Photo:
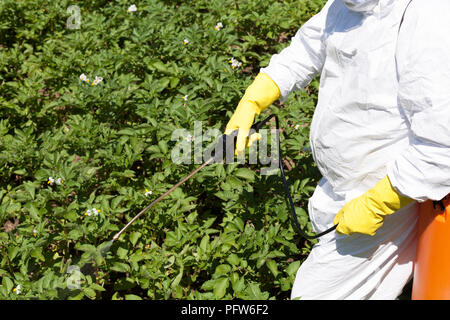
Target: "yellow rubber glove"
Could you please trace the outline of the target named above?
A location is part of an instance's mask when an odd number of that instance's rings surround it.
[[[341,233],[349,235],[356,233],[368,234],[373,236],[382,225],[384,221],[385,216],[393,213],[405,206],[414,201],[414,200],[401,195],[395,190],[387,175],[382,180],[364,194],[348,202],[338,213],[334,219],[334,225],[338,224],[336,230]]]
[[[236,154],[243,153],[245,148],[251,145],[254,141],[259,139],[260,135],[256,133],[249,138],[248,137],[250,129],[253,124],[256,115],[258,115],[280,97],[280,90],[273,80],[267,75],[263,73],[259,73],[251,85],[246,90],[244,95],[241,99],[234,113],[230,119],[226,127],[225,132],[227,135],[231,134],[234,130],[239,129],[236,144]]]

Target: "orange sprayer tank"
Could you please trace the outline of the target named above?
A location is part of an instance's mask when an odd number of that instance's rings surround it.
[[[444,210],[438,205],[429,200],[420,204],[419,215],[417,252],[414,269],[414,276],[412,292],[412,300],[450,300],[450,194],[442,202],[445,208]]]

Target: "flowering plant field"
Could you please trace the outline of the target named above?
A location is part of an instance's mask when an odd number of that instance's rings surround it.
[[[0,209],[0,299],[287,299],[297,270],[313,244],[301,239],[292,224],[279,175],[261,175],[259,164],[210,164],[135,222],[106,253],[98,249],[148,204],[197,167],[197,163],[181,164],[172,162],[171,152],[176,142],[171,138],[174,130],[184,128],[194,135],[194,121],[201,121],[203,130],[214,128],[223,131],[245,89],[262,67],[267,65],[271,55],[284,48],[300,26],[323,6],[324,0],[243,1],[213,0],[178,1],[174,0],[105,1],[2,0],[0,4]],[[318,80],[314,80],[307,89],[294,94],[284,103],[278,102],[267,111],[278,115],[282,120],[281,143],[285,167],[301,223],[309,230],[306,206],[319,177],[308,149],[309,125],[317,97]]]

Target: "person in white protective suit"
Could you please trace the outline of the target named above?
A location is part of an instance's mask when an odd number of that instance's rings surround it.
[[[315,232],[321,232],[337,224],[337,230],[322,237],[299,268],[291,293],[291,298],[310,299],[396,299],[413,275],[413,262],[416,255],[418,203],[429,199],[441,201],[450,191],[450,0],[329,0],[320,12],[304,24],[292,39],[290,45],[278,54],[273,55],[268,66],[262,69],[244,95],[227,125],[225,134],[239,129],[236,150],[239,154],[255,140],[247,135],[255,116],[279,98],[284,101],[292,91],[302,89],[319,73],[320,79],[318,101],[310,128],[310,144],[314,159],[323,177],[309,201],[309,215]]]

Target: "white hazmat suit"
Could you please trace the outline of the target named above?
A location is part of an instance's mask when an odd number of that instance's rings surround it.
[[[321,11],[301,27],[287,48],[272,57],[268,66],[260,71],[270,76],[280,89],[282,100],[286,100],[290,92],[304,88],[319,73],[320,83],[318,101],[310,129],[310,143],[314,159],[323,176],[309,202],[309,212],[314,231],[319,232],[332,227],[334,218],[344,204],[366,192],[387,174],[393,186],[403,195],[418,201],[440,200],[450,192],[450,34],[450,0],[398,0],[329,0]],[[417,241],[416,228],[418,204],[414,202],[386,218],[383,225],[374,236],[359,234],[348,236],[334,232],[322,237],[299,268],[291,294],[291,298],[312,299],[396,299],[412,276]]]

